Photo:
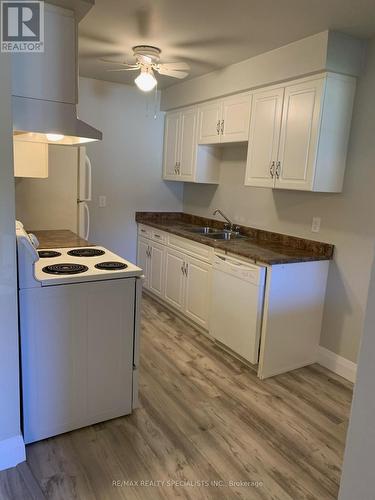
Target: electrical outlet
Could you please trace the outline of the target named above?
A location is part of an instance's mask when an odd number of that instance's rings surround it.
[[[102,208],[106,207],[107,202],[106,201],[106,196],[104,195],[100,195],[99,198],[99,207]]]
[[[317,233],[320,231],[321,222],[321,218],[319,217],[313,217],[312,222],[311,231]]]

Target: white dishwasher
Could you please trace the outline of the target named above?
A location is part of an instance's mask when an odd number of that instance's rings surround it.
[[[260,335],[263,309],[265,278],[266,269],[262,267],[224,255],[214,255],[213,267],[210,325],[210,335],[232,351],[253,364],[258,364]]]

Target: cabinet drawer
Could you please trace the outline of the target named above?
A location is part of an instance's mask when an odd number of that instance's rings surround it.
[[[138,235],[143,237],[150,238],[152,237],[152,228],[149,227],[142,224],[139,224],[138,231]]]
[[[167,233],[164,232],[160,230],[152,229],[151,230],[151,238],[156,241],[162,243],[166,243],[167,241]]]
[[[211,262],[213,253],[213,248],[193,241],[170,234],[168,234],[168,245],[172,248],[176,249],[186,254],[207,262]]]

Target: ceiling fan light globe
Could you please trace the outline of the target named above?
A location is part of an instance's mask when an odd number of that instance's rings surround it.
[[[152,72],[146,71],[141,71],[141,72],[134,81],[137,86],[140,90],[144,92],[148,92],[152,90],[156,85],[157,81]]]

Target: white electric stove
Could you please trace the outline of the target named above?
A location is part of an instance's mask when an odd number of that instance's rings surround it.
[[[98,422],[129,414],[137,406],[138,396],[139,332],[142,279],[142,269],[102,247],[37,249],[37,238],[27,234],[20,222],[16,224],[18,258],[19,298],[23,403],[23,427],[25,443],[29,443]]]

